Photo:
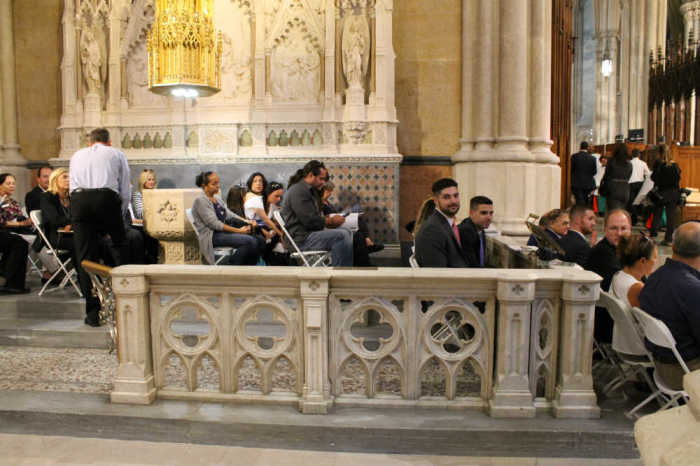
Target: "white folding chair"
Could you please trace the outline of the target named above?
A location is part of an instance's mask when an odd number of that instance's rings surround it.
[[[409,261],[410,267],[415,269],[420,267],[417,261],[415,254],[415,245],[411,247],[411,254],[409,258]]]
[[[39,277],[43,277],[43,272],[41,267],[39,261],[34,259],[32,256],[34,254],[31,247],[36,239],[36,235],[28,234],[19,234],[30,246],[30,250],[28,256],[28,260],[30,264],[29,272],[35,272]],[[28,216],[25,206],[22,206],[22,212],[26,218]]]
[[[214,249],[215,265],[219,265],[219,263],[227,257],[235,253],[236,249],[232,247],[215,247]],[[194,224],[194,220],[191,208],[187,208],[185,213],[187,218],[195,233],[199,241],[199,234]]]
[[[42,216],[40,210],[34,210],[30,212],[30,217],[33,222],[37,232],[41,237],[50,255],[54,255],[59,267],[51,276],[39,291],[38,295],[41,296],[46,292],[54,291],[64,288],[69,281],[79,296],[83,296],[73,277],[76,273],[75,268],[69,271],[67,267],[73,259],[70,256],[66,261],[62,261],[61,256],[69,255],[71,251],[65,250],[57,250],[51,245],[42,229]],[[60,273],[63,270],[64,276],[58,286],[48,289],[48,287]]]
[[[633,306],[632,312],[644,333],[647,340],[656,345],[671,350],[677,361],[686,374],[690,372],[685,362],[676,347],[676,341],[665,323],[642,310]],[[688,398],[688,394],[683,390],[677,390],[670,387],[658,374],[658,370],[654,370],[654,380],[658,388],[671,399],[660,409],[662,410],[672,405],[678,406],[678,401],[681,397]]]
[[[291,257],[302,263],[307,267],[326,267],[331,265],[331,257],[329,251],[301,251],[289,233],[286,228],[285,223],[280,211],[278,210],[273,212],[273,217],[278,223],[284,234],[286,239],[296,252],[292,253],[290,257]]]
[[[638,376],[648,385],[652,394],[642,402],[626,413],[626,417],[634,417],[636,412],[654,398],[662,407],[668,400],[650,378],[647,370],[654,368],[653,358],[643,343],[643,337],[627,305],[607,292],[601,291],[597,306],[604,307],[613,319],[614,325],[612,344],[613,356],[613,364],[620,374],[607,384],[603,391],[605,395],[621,387],[628,381],[636,381]]]

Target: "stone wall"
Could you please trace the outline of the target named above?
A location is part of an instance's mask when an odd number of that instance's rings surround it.
[[[437,2],[421,0],[401,0],[394,2],[394,20],[393,24],[394,48],[396,55],[396,106],[399,123],[398,132],[398,151],[404,155],[433,155],[452,156],[459,147],[461,114],[461,0],[444,0]]]
[[[14,19],[16,74],[16,81],[19,141],[23,157],[31,161],[44,160],[57,156],[59,146],[56,128],[60,125],[61,99],[60,60],[62,53],[61,26],[62,2],[54,0],[14,1]]]

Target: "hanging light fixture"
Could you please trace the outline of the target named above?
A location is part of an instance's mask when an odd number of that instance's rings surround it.
[[[172,95],[192,98],[200,96],[206,97],[219,92],[221,87],[221,71],[222,37],[221,33],[216,33],[213,20],[213,0],[156,0],[155,18],[147,39],[149,88],[152,92],[162,95]]]
[[[610,77],[612,73],[613,68],[613,64],[608,51],[606,50],[604,53],[603,58],[601,64],[601,74],[606,78]]]

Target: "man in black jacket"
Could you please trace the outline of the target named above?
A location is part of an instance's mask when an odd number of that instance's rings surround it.
[[[37,169],[37,176],[36,180],[37,184],[33,189],[28,192],[25,197],[25,203],[27,214],[34,210],[40,210],[40,204],[41,194],[45,192],[48,188],[50,175],[53,170],[48,166],[45,165]]]
[[[621,237],[631,235],[631,215],[623,209],[616,209],[608,212],[604,220],[604,231],[605,237],[593,247],[585,269],[595,272],[602,277],[601,287],[602,291],[608,291],[613,275],[622,268],[616,253],[616,249]],[[602,308],[596,308],[594,336],[598,342],[608,343],[612,342],[612,334],[613,322],[608,313]]]
[[[486,242],[484,230],[488,228],[492,222],[494,211],[492,200],[484,196],[475,196],[470,201],[470,217],[462,221],[459,227],[461,242],[469,267],[485,267],[487,260]]]
[[[455,217],[460,207],[458,184],[452,178],[443,178],[433,183],[432,190],[435,199],[436,209],[423,223],[416,235],[415,242],[415,254],[418,264],[422,267],[469,267],[461,243],[459,232],[456,222]]]
[[[591,207],[584,205],[574,205],[570,211],[570,226],[567,235],[562,238],[560,242],[567,253],[563,259],[568,262],[573,262],[585,268],[592,250],[590,243],[585,236],[593,234],[596,222],[596,217],[594,212]]]
[[[576,204],[588,204],[591,193],[596,187],[594,178],[597,172],[597,166],[595,157],[588,152],[588,142],[582,141],[580,147],[580,151],[572,155],[571,162],[571,180],[572,192],[576,200]]]

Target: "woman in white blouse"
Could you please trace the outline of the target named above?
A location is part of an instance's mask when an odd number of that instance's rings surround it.
[[[266,211],[266,199],[262,198],[267,186],[267,181],[262,173],[256,172],[250,176],[246,184],[248,191],[245,196],[244,203],[244,212],[247,219],[254,220],[260,225],[267,239],[269,239],[275,234],[282,238],[282,233],[278,226],[271,220]]]
[[[639,295],[644,285],[642,278],[649,275],[653,271],[658,258],[658,249],[654,241],[642,234],[634,234],[627,237],[622,237],[617,247],[617,254],[623,268],[614,275],[611,282],[610,291],[615,297],[632,306],[639,306]]]

